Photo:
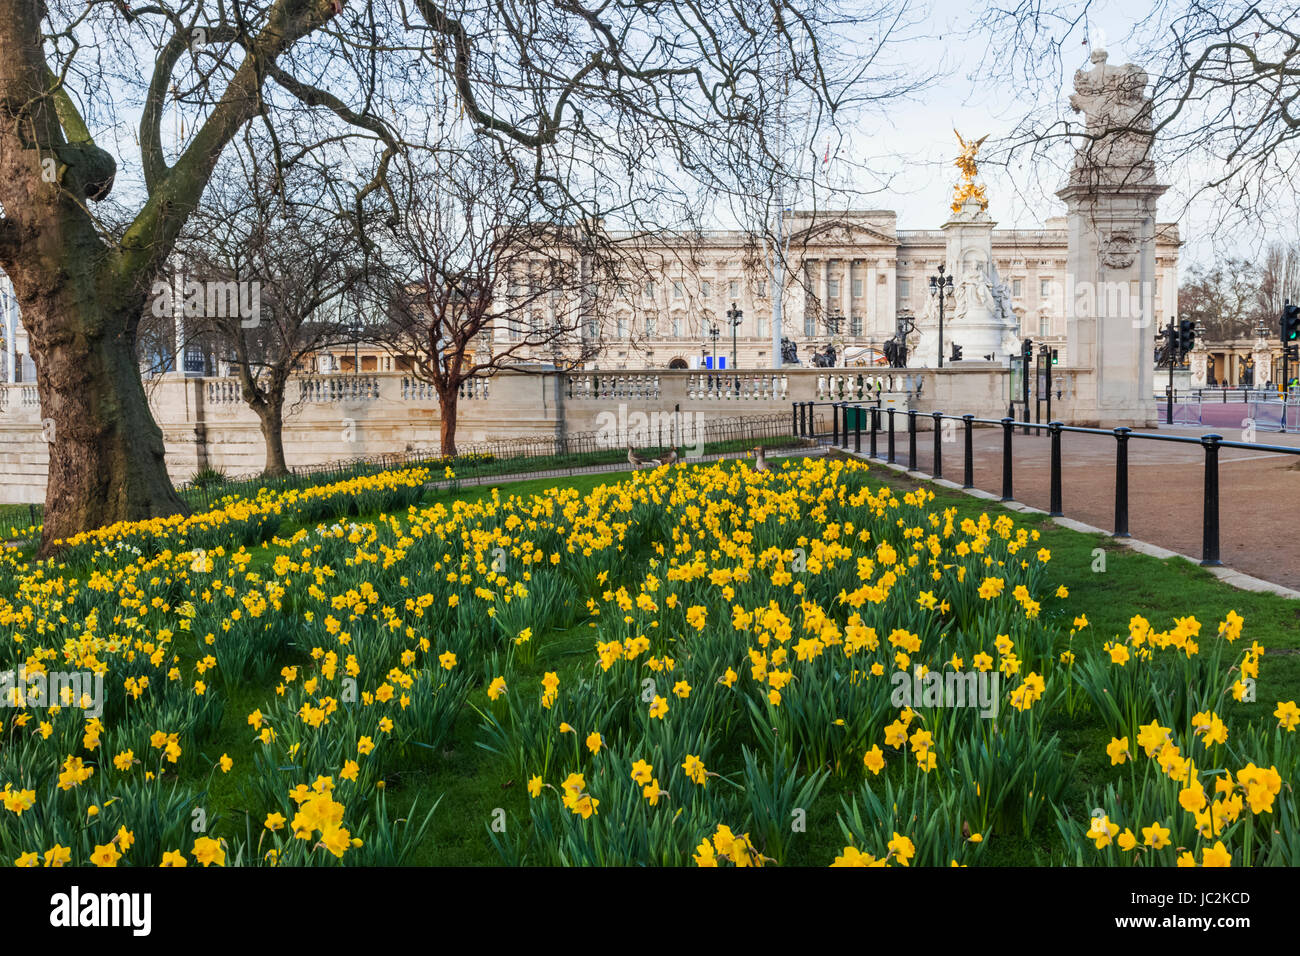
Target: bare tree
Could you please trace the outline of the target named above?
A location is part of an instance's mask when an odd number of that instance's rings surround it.
[[[299,169],[282,176],[255,147],[235,153],[242,161],[214,180],[178,243],[176,258],[186,280],[201,289],[202,282],[253,286],[246,298],[257,301],[252,316],[236,310],[204,308],[184,320],[189,335],[212,342],[227,357],[240,385],[242,399],[258,417],[266,449],[264,472],[270,476],[287,473],[283,439],[286,392],[291,375],[317,352],[352,340],[356,332],[340,306],[345,296],[367,277],[367,264],[359,234],[369,227],[368,221],[357,222],[349,209],[338,209],[329,190]]]
[[[410,365],[411,374],[432,386],[439,400],[442,453],[454,455],[458,405],[465,384],[507,367],[528,369],[533,360],[546,355],[557,368],[577,366],[596,353],[599,337],[598,302],[601,275],[610,261],[598,225],[581,219],[567,223],[536,200],[531,181],[517,180],[511,167],[494,156],[494,147],[482,145],[447,154],[438,153],[427,163],[399,162],[388,179],[403,211],[380,253],[389,309],[385,322],[368,333]]]
[[[1221,342],[1250,336],[1261,314],[1259,299],[1261,284],[1261,273],[1250,261],[1236,257],[1226,257],[1210,266],[1192,266],[1179,288],[1179,312],[1204,327],[1208,341]]]

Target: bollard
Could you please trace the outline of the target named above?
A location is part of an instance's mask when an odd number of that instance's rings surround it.
[[[931,477],[937,479],[943,478],[941,443],[942,423],[943,415],[939,412],[932,413],[934,431],[933,440],[933,463]]]
[[[1050,516],[1059,516],[1063,515],[1062,504],[1062,477],[1061,444],[1063,422],[1053,421],[1048,424],[1051,439],[1050,460],[1050,505],[1049,512]]]
[[[908,433],[909,449],[908,472],[916,472],[917,463],[916,440],[917,440],[916,419],[917,413],[915,409],[908,409]]]
[[[964,473],[963,488],[968,489],[974,487],[973,478],[973,422],[974,416],[966,413],[963,417],[964,425]]]
[[[1115,492],[1115,525],[1114,538],[1129,538],[1128,521],[1128,446],[1130,427],[1120,427],[1113,430],[1117,442]]]
[[[1219,488],[1218,461],[1219,443],[1223,440],[1221,435],[1211,434],[1202,437],[1201,441],[1205,449],[1203,528],[1203,541],[1201,566],[1217,566],[1221,563],[1219,553]]]
[[[1004,428],[1003,445],[1003,484],[1001,501],[1013,501],[1012,447],[1014,424],[1014,418],[1005,417],[1001,420]]]
[[[892,407],[887,410],[888,418],[888,426],[887,461],[892,464],[896,462],[895,445],[895,409]]]

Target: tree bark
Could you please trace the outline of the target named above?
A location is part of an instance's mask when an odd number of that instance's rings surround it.
[[[439,392],[441,453],[445,457],[457,455],[455,440],[457,423],[459,390],[454,386],[450,389]]]
[[[77,255],[57,254],[55,269],[32,268],[27,262],[11,275],[31,342],[43,419],[42,431],[49,444],[49,468],[40,553],[50,554],[55,542],[86,530],[125,520],[139,520],[187,511],[166,470],[163,434],[153,419],[138,371],[134,345],[133,321],[78,293],[89,284],[87,275],[78,273]],[[49,290],[46,295],[33,295],[34,288]]]
[[[277,396],[269,396],[264,404],[253,406],[258,415],[265,446],[265,463],[263,474],[272,477],[278,477],[288,474],[283,442],[283,395]]]

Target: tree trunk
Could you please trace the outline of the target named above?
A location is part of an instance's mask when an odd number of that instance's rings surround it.
[[[441,420],[440,424],[441,454],[445,457],[457,455],[455,440],[457,421],[459,392],[454,386],[450,389],[439,393],[439,399]]]
[[[266,451],[265,463],[263,474],[267,476],[278,477],[288,473],[283,444],[283,394],[277,395],[269,394],[265,403],[254,408],[258,415]]]
[[[39,276],[53,287],[53,294],[38,298],[23,294],[31,285],[21,269],[13,278],[31,343],[43,419],[42,432],[49,444],[49,470],[40,553],[49,554],[55,541],[114,522],[170,515],[188,511],[168,476],[162,432],[152,418],[137,366],[131,323],[103,309],[99,302],[70,294],[78,285],[74,258],[60,261],[62,276]]]

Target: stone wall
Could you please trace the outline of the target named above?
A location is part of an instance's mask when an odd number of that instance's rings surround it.
[[[879,393],[886,406],[1000,419],[1007,411],[1007,369],[993,364],[969,362],[941,370],[814,369],[742,370],[721,375],[692,371],[505,373],[467,385],[460,396],[458,439],[462,444],[508,438],[547,438],[597,432],[618,448],[628,440],[656,443],[653,426],[648,436],[636,434],[637,424],[658,414],[686,422],[682,438],[691,443],[690,424],[729,418],[791,413],[793,402],[863,401]],[[437,398],[429,386],[401,373],[305,376],[291,382],[283,439],[291,468],[401,451],[438,449],[440,421]],[[154,416],[163,432],[169,470],[176,483],[186,481],[202,467],[218,468],[233,476],[257,473],[264,466],[264,444],[256,416],[242,403],[237,380],[167,375],[147,383]],[[48,458],[39,401],[34,385],[0,385],[0,503],[43,501]],[[1064,398],[1053,407],[1056,418],[1068,414],[1084,373],[1057,369]]]

